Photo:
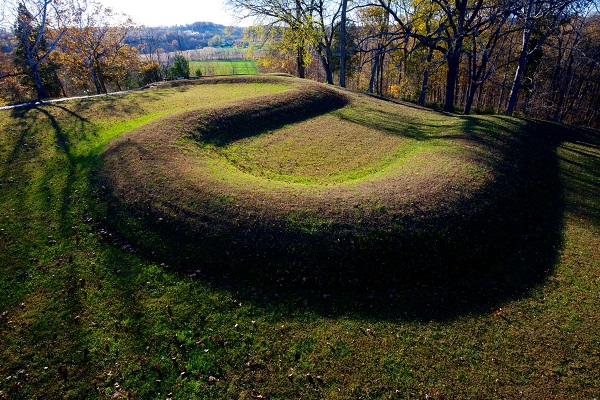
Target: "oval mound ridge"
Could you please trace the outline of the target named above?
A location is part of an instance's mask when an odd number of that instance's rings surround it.
[[[270,81],[285,84],[288,89],[273,95],[250,98],[216,107],[167,116],[130,131],[110,143],[102,156],[99,177],[111,210],[110,224],[140,247],[171,257],[175,253],[188,262],[232,267],[281,260],[318,265],[383,265],[403,258],[412,262],[424,246],[434,252],[461,242],[466,222],[476,219],[491,203],[485,194],[495,179],[493,171],[481,163],[479,145],[458,133],[451,143],[431,132],[431,137],[416,136],[410,126],[401,121],[403,110],[400,106],[318,84],[287,77],[269,77]],[[241,81],[222,79],[210,82],[225,85]],[[249,76],[242,82],[255,82]]]

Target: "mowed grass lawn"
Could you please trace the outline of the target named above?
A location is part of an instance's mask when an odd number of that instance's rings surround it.
[[[217,60],[213,61],[190,61],[190,72],[193,76],[197,76],[197,71],[200,70],[203,76],[226,75],[250,75],[258,73],[258,68],[255,61],[251,60]]]
[[[312,146],[306,160],[320,160],[321,176],[302,163],[290,173],[285,149],[301,154],[293,137],[312,142],[303,132],[330,124],[334,115],[349,122],[367,121],[379,139],[372,142],[350,132],[366,148],[365,159],[381,171],[381,160],[393,154],[385,134],[405,129],[408,148],[440,152],[454,151],[460,133],[478,135],[541,135],[550,142],[547,169],[554,176],[545,193],[561,202],[545,213],[557,224],[559,232],[526,232],[522,238],[525,254],[506,254],[504,265],[511,274],[495,273],[489,283],[472,276],[439,282],[407,275],[407,285],[397,287],[355,284],[353,294],[313,284],[309,289],[286,291],[285,283],[239,288],[236,275],[209,276],[201,270],[180,272],[171,262],[138,250],[109,230],[97,218],[104,206],[93,181],[105,145],[122,134],[166,115],[274,94],[291,89],[289,82],[246,83],[231,81],[215,85],[169,84],[124,96],[75,101],[0,113],[0,399],[33,398],[280,398],[373,399],[533,398],[537,399],[598,398],[600,385],[600,195],[600,144],[598,133],[559,126],[540,132],[537,123],[507,118],[450,116],[400,105],[356,100],[353,105],[317,119],[308,129],[301,122],[284,128],[280,144],[266,136],[231,144],[223,154],[241,169],[257,171],[275,181],[295,173],[294,184],[313,184],[315,180],[363,179],[369,167],[342,172],[337,164],[344,155],[333,155],[335,166],[316,157]],[[314,145],[328,149],[341,141],[344,154],[353,154],[350,139],[322,138]],[[537,236],[548,237],[549,246],[539,246]],[[371,147],[383,145],[380,159]],[[267,158],[258,147],[267,148],[273,155]],[[493,133],[485,122],[496,121]],[[424,141],[424,136],[435,136],[436,140]]]

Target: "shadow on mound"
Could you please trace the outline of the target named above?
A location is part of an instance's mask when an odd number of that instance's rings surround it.
[[[313,85],[306,85],[302,91],[285,92],[267,97],[245,101],[244,103],[213,110],[196,124],[197,128],[193,134],[196,140],[222,146],[241,139],[279,128],[285,125],[299,122],[343,107],[349,102],[342,94],[324,87]]]
[[[492,160],[483,160],[493,165],[494,183],[474,197],[432,214],[417,211],[395,216],[390,223],[378,225],[376,216],[360,226],[342,223],[323,224],[317,215],[299,215],[297,221],[280,222],[269,218],[240,223],[226,202],[211,202],[212,212],[173,218],[155,208],[126,203],[117,193],[106,192],[108,208],[103,219],[122,239],[140,250],[144,255],[226,290],[235,292],[237,297],[263,307],[273,307],[285,314],[308,310],[332,317],[343,316],[389,320],[446,320],[470,313],[486,312],[510,300],[524,296],[534,287],[545,280],[555,263],[561,241],[563,207],[562,192],[554,150],[558,142],[553,125],[530,122],[525,129],[516,129],[514,136],[494,134],[494,126],[478,127],[479,134],[468,134],[466,138],[490,147],[490,154],[501,154]],[[194,129],[198,139],[220,145],[232,140],[231,135],[239,138],[297,120],[294,110],[307,117],[313,115],[325,105],[313,94],[315,108],[305,110],[306,100],[288,105],[283,97],[268,103],[233,106],[226,114],[234,116],[232,121],[222,118],[218,112],[207,117],[208,124]],[[472,132],[482,120],[469,117],[464,117],[465,132]],[[273,122],[263,117],[275,109],[282,119]],[[102,178],[98,186],[109,185]]]

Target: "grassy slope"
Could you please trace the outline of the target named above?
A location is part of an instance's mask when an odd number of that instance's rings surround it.
[[[136,246],[193,269],[243,271],[234,281],[247,280],[246,271],[256,270],[260,279],[279,277],[277,271],[289,270],[288,264],[302,265],[284,279],[340,286],[357,279],[363,286],[376,275],[391,284],[391,278],[404,279],[399,271],[426,269],[438,273],[445,269],[489,270],[497,251],[517,250],[506,242],[529,228],[532,211],[526,200],[512,206],[512,197],[521,197],[543,183],[532,182],[543,177],[534,162],[545,147],[533,153],[513,150],[527,145],[520,121],[498,118],[478,118],[467,128],[468,119],[418,110],[406,111],[397,119],[398,105],[363,96],[346,96],[320,85],[304,83],[300,90],[231,105],[209,112],[179,114],[133,130],[113,142],[103,156],[102,177],[113,206],[109,213],[115,229]],[[517,129],[516,135],[506,135],[506,129]],[[315,269],[324,270],[322,278]],[[156,241],[148,233],[157,233]]]
[[[198,69],[201,71],[203,76],[220,75],[252,74],[257,74],[258,70],[255,62],[251,60],[217,60],[213,61],[190,61],[190,72],[195,76]]]
[[[499,273],[490,287],[510,286],[519,290],[502,292],[494,302],[479,300],[482,281],[473,278],[446,282],[416,281],[398,288],[359,287],[356,293],[335,292],[312,285],[308,290],[286,292],[275,285],[238,288],[226,276],[211,279],[198,272],[183,275],[134,253],[90,218],[90,210],[99,205],[88,180],[102,146],[112,138],[158,116],[206,104],[281,90],[283,86],[188,86],[165,87],[120,98],[78,102],[12,113],[3,111],[0,120],[0,315],[0,397],[19,398],[44,394],[48,397],[113,397],[167,398],[244,398],[264,396],[275,398],[422,398],[428,395],[432,398],[592,398],[600,385],[600,337],[597,332],[600,312],[600,222],[598,198],[600,149],[597,136],[565,135],[555,154],[561,185],[548,188],[548,193],[562,191],[564,208],[549,210],[558,215],[563,227],[555,262],[543,262],[542,278],[531,280]],[[426,122],[439,117],[399,106],[394,112],[422,120],[410,133],[418,137]],[[448,133],[482,125],[482,119],[474,117],[447,122]],[[529,265],[518,262],[518,255],[505,256],[504,266],[512,273]],[[381,118],[378,129],[392,129],[389,118]],[[361,112],[347,117],[361,118]]]

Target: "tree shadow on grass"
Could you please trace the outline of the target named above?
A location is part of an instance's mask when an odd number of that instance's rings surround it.
[[[75,111],[58,104],[40,105],[13,110],[13,116],[21,125],[31,121],[27,127],[21,126],[22,135],[29,135],[42,142],[48,134],[48,142],[53,142],[59,157],[50,156],[46,162],[57,162],[57,167],[43,168],[44,173],[40,176],[39,185],[44,194],[45,204],[48,213],[53,209],[58,209],[61,226],[69,232],[74,224],[69,215],[76,192],[75,185],[76,181],[75,176],[92,160],[87,156],[81,156],[73,154],[72,139],[80,139],[85,135],[93,133],[95,129],[90,121]],[[15,150],[23,147],[20,139],[16,144]],[[59,176],[53,175],[59,172]],[[34,156],[39,157],[40,153]]]
[[[435,137],[442,140],[472,140],[482,145],[473,156],[491,167],[496,179],[475,198],[466,200],[437,215],[412,215],[397,221],[402,227],[400,235],[390,235],[387,227],[371,230],[368,236],[362,237],[354,232],[337,236],[340,246],[334,246],[330,231],[306,232],[302,235],[281,237],[281,227],[259,227],[233,247],[226,235],[209,238],[190,233],[185,226],[167,227],[157,215],[129,218],[120,211],[108,217],[108,221],[136,245],[142,244],[142,252],[194,277],[199,277],[215,286],[235,293],[236,297],[261,307],[274,308],[287,315],[307,310],[331,317],[352,317],[377,320],[451,320],[463,315],[490,311],[513,299],[521,298],[546,279],[556,262],[562,241],[564,202],[558,162],[555,151],[560,139],[555,125],[531,121],[519,123],[490,118],[456,117],[462,119],[462,133]],[[513,135],[506,135],[506,123],[516,124]]]
[[[360,315],[369,316],[369,309],[384,319],[449,320],[465,314],[488,312],[508,301],[527,296],[533,288],[545,281],[556,263],[562,243],[564,204],[562,183],[559,174],[559,164],[555,152],[560,142],[559,125],[530,121],[523,127],[513,120],[505,121],[500,117],[489,119],[458,117],[464,121],[463,134],[446,136],[447,138],[472,140],[494,151],[486,152],[477,151],[471,156],[486,165],[494,166],[492,172],[497,178],[492,187],[463,207],[479,209],[467,219],[443,216],[446,220],[434,224],[445,228],[441,231],[434,229],[423,242],[412,243],[414,260],[423,254],[422,265],[416,274],[395,275],[391,269],[379,278],[380,285],[368,284],[365,289],[369,301],[355,302]],[[510,136],[500,134],[506,127],[506,122],[514,124],[514,133]],[[333,308],[342,308],[331,301]],[[498,119],[502,120],[501,125],[494,123]],[[433,248],[429,244],[438,242]]]
[[[410,221],[407,236],[394,243],[399,247],[391,251],[385,247],[391,244],[381,239],[381,247],[376,240],[358,262],[346,270],[324,267],[320,272],[308,268],[305,274],[312,272],[313,276],[305,281],[292,273],[278,271],[279,278],[271,279],[270,293],[264,298],[290,298],[320,313],[330,316],[342,315],[387,320],[403,319],[418,320],[450,320],[462,315],[490,311],[510,300],[525,296],[535,287],[546,280],[556,262],[562,241],[563,215],[564,207],[557,160],[554,151],[556,144],[556,133],[542,134],[547,128],[530,123],[533,132],[523,132],[520,138],[509,138],[505,144],[494,140],[485,145],[499,147],[505,158],[500,163],[490,151],[491,160],[482,160],[493,166],[499,181],[482,195],[458,207],[477,211],[469,213],[450,213],[432,218],[425,218],[425,223]],[[479,121],[466,118],[465,132],[474,132],[473,125]],[[239,283],[224,279],[219,282],[240,291]],[[312,286],[300,296],[293,290],[306,285],[307,280]],[[472,140],[489,141],[488,137],[480,135]],[[259,287],[266,288],[263,282]]]
[[[600,227],[600,135],[596,132],[589,130],[580,130],[577,135],[573,131],[565,133],[565,140],[559,150],[559,158],[562,164],[561,173],[567,195],[566,202],[566,208],[569,212],[587,220],[596,227]]]
[[[84,160],[73,153],[72,144],[73,135],[85,125],[89,127],[89,121],[68,109],[58,105],[44,105],[15,109],[12,113],[16,134],[9,161],[0,176],[16,170],[21,176],[15,184],[19,188],[14,191],[16,200],[11,217],[15,226],[11,231],[10,259],[2,253],[4,281],[11,285],[7,299],[16,297],[27,306],[27,329],[2,332],[11,355],[4,360],[0,370],[13,375],[27,367],[28,373],[27,384],[6,386],[7,398],[21,398],[42,396],[42,392],[53,398],[70,397],[86,398],[93,397],[97,387],[91,383],[82,383],[99,365],[93,353],[89,331],[81,325],[80,316],[87,310],[83,303],[88,300],[82,292],[85,280],[74,256],[79,250],[76,227],[81,221],[81,216],[74,213],[78,208],[74,204],[78,172],[85,167]],[[41,359],[46,363],[43,372],[29,366],[37,364]],[[11,310],[13,318],[22,318],[19,313]],[[40,216],[43,222],[34,223],[34,218]],[[56,291],[46,290],[51,283]],[[37,210],[38,198],[43,206]],[[45,274],[50,266],[53,274]],[[0,253],[10,251],[0,247]]]
[[[65,127],[61,125],[55,115],[46,107],[39,107],[36,110],[46,117],[50,124],[54,133],[55,142],[57,147],[64,156],[66,160],[64,166],[67,175],[62,190],[59,200],[60,204],[59,214],[61,225],[65,229],[73,225],[67,221],[67,216],[74,193],[74,186],[73,188],[74,178],[79,162],[73,154],[71,148],[70,134],[65,131]],[[74,120],[76,124],[86,124],[88,121],[64,107],[60,106],[52,106],[58,109],[68,113]],[[56,177],[48,176],[43,177],[44,187],[48,187],[50,183]]]

